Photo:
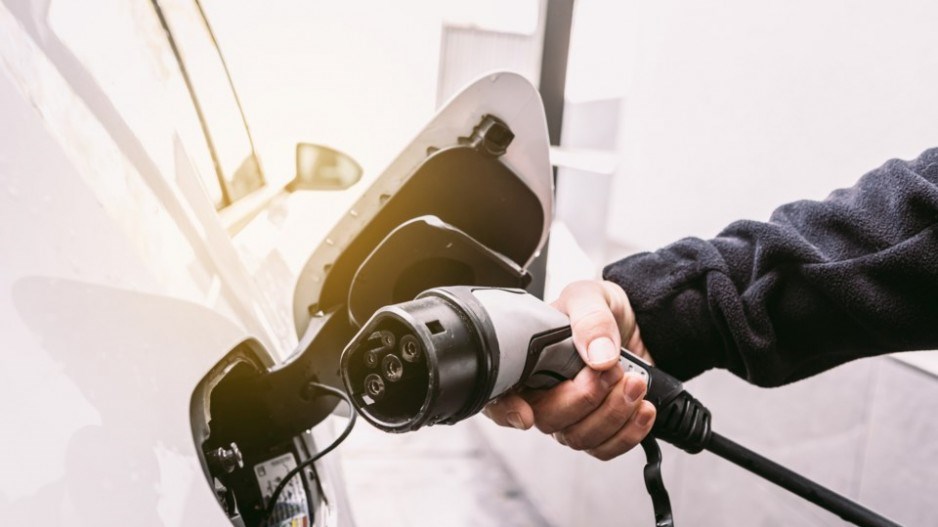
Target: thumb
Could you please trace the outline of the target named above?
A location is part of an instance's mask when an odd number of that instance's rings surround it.
[[[614,343],[608,336],[601,336],[589,341],[586,345],[586,353],[584,359],[593,369],[605,370],[618,361],[619,355],[619,346]]]
[[[621,337],[616,318],[612,312],[605,288],[601,283],[594,281],[584,281],[571,284],[565,288],[555,305],[556,308],[567,314],[570,320],[574,344],[584,361],[592,368],[598,370],[607,370],[618,362]]]

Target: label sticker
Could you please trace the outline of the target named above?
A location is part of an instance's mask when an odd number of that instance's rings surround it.
[[[254,466],[255,475],[265,503],[269,500],[276,488],[289,471],[297,467],[297,463],[292,453],[288,453],[265,461]],[[298,486],[301,493],[302,487],[301,477],[297,474],[284,490],[284,495],[294,487]]]
[[[308,506],[301,474],[296,474],[286,485],[280,496],[266,525],[281,527],[304,527],[309,525]],[[291,452],[259,463],[253,467],[257,482],[265,504],[268,503],[278,485],[291,470],[297,467],[296,459]]]

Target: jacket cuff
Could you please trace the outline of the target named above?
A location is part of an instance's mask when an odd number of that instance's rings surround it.
[[[604,267],[603,278],[619,285],[627,294],[641,332],[641,338],[652,357],[656,366],[681,380],[687,380],[709,369],[722,366],[723,344],[720,334],[712,320],[706,294],[707,273],[693,256],[673,250],[673,246],[654,253],[639,253]]]

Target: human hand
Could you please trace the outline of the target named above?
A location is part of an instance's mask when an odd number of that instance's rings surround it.
[[[634,373],[624,374],[618,364],[619,350],[623,342],[628,350],[652,364],[652,360],[644,345],[626,294],[619,286],[611,282],[591,280],[570,283],[552,305],[570,318],[574,344],[587,366],[582,369],[574,379],[562,382],[549,390],[525,390],[507,394],[488,404],[483,413],[500,425],[526,429],[536,426],[541,432],[552,435],[560,443],[604,461],[617,457],[640,443],[652,427],[656,413],[653,404],[643,400],[647,385],[642,377]]]

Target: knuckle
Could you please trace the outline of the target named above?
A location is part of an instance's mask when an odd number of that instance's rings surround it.
[[[594,282],[591,280],[577,280],[570,283],[564,287],[561,293],[561,296],[570,296],[575,294],[582,290],[586,289],[591,288]]]
[[[618,441],[619,444],[625,447],[625,451],[632,449],[645,437],[646,431],[641,427],[634,423],[628,423]]]
[[[568,284],[562,289],[560,294],[556,301],[552,304],[557,308],[566,313],[567,311],[567,305],[570,300],[582,296],[582,291],[590,287],[590,281],[584,280],[578,280]]]
[[[560,434],[563,439],[563,444],[576,451],[583,451],[586,447],[585,438],[583,434],[572,431],[568,431]]]
[[[634,430],[632,425],[626,425],[626,429],[623,430],[603,446],[602,453],[611,459],[627,452],[634,448],[641,440],[644,434],[640,431]]]
[[[557,386],[546,391],[542,390],[526,390],[514,395],[522,403],[532,408],[535,408],[543,404],[543,401],[548,398],[550,394],[559,389],[559,386],[568,381],[565,381]]]
[[[643,411],[648,417],[647,422],[642,426],[638,428],[645,430],[646,435],[649,430],[650,431],[654,424],[656,420],[657,416],[657,411],[655,407],[649,401],[644,401],[639,411]],[[643,433],[643,435],[641,439],[645,438]]]
[[[535,427],[541,432],[548,435],[553,434],[558,431],[558,427],[552,422],[548,416],[539,415],[536,411],[535,414]]]
[[[571,322],[571,328],[573,332],[584,336],[591,336],[596,334],[613,328],[617,328],[614,315],[606,305],[602,305],[593,307],[579,315]]]
[[[624,425],[636,412],[636,405],[631,405],[622,398],[620,397],[613,398],[616,402],[610,405],[609,412],[609,419],[620,425]]]
[[[543,433],[548,434],[553,434],[561,429],[560,422],[561,416],[557,405],[549,401],[544,401],[531,406],[535,427]]]
[[[605,394],[597,379],[594,378],[585,385],[577,385],[577,396],[584,404],[590,408],[597,408],[602,402]]]

